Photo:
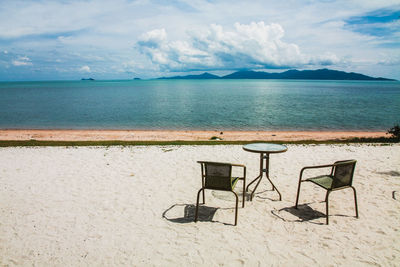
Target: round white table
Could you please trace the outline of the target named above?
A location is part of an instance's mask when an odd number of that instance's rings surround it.
[[[260,168],[259,175],[251,182],[250,182],[246,188],[246,193],[249,189],[250,185],[257,181],[258,181],[252,192],[250,196],[250,201],[252,200],[255,192],[262,179],[264,172],[266,175],[266,177],[272,185],[274,191],[275,189],[279,195],[279,200],[281,200],[281,194],[273,183],[269,177],[269,154],[274,153],[282,153],[287,151],[287,147],[283,145],[268,143],[250,143],[252,144],[247,144],[243,146],[243,150],[251,152],[258,153],[260,154]],[[265,169],[264,166],[264,159],[265,161]]]

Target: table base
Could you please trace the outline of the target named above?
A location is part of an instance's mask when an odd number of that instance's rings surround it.
[[[250,196],[250,201],[252,201],[254,194],[261,181],[263,177],[263,173],[267,174],[266,175],[266,177],[271,184],[274,191],[276,190],[279,195],[279,200],[281,200],[281,194],[269,177],[269,153],[260,153],[260,171],[259,176],[258,176],[252,181],[248,184],[246,188],[246,192],[248,192],[250,185],[251,185],[255,182],[258,181],[252,192]],[[264,166],[264,159],[265,161],[265,169]]]

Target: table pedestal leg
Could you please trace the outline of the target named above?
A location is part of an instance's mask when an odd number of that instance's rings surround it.
[[[246,189],[246,193],[249,189],[249,186],[258,180],[258,181],[255,187],[250,196],[250,201],[252,201],[254,194],[262,179],[264,171],[266,175],[266,177],[271,184],[272,186],[272,190],[276,190],[279,195],[279,200],[281,200],[281,194],[273,183],[269,177],[269,153],[260,153],[260,172],[259,176],[254,179],[251,183],[249,183]],[[265,160],[265,164],[266,168],[264,170],[264,158]]]

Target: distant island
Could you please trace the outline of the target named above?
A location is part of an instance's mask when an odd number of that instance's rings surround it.
[[[380,77],[376,78],[364,75],[359,73],[339,71],[335,70],[325,69],[320,69],[316,70],[305,70],[301,71],[297,70],[290,70],[283,72],[279,73],[275,73],[251,71],[238,71],[222,77],[205,72],[205,73],[198,75],[177,76],[169,77],[162,77],[157,79],[294,79],[317,80],[355,80],[378,81],[395,81],[397,80],[384,78]]]
[[[96,79],[90,78],[83,78],[80,80],[85,81],[93,81]]]

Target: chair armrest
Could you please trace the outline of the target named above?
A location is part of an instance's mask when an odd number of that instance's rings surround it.
[[[197,163],[202,164],[210,163],[213,164],[224,164],[233,166],[240,165],[238,164],[234,164],[227,162],[222,162],[206,161],[197,161]]]
[[[302,177],[304,171],[308,169],[326,168],[331,167],[333,168],[335,165],[336,164],[326,164],[328,165],[323,165],[311,166],[307,166],[302,168],[300,172],[299,178],[299,182],[301,181]]]
[[[243,168],[243,177],[240,177],[240,179],[244,179],[245,181],[246,177],[246,166],[242,164],[231,164],[232,166],[239,167]]]
[[[242,164],[231,164],[232,166],[241,167],[247,168],[246,167],[246,166]]]
[[[203,161],[197,161],[197,163],[202,164],[200,165],[204,166],[203,164],[211,163],[222,164],[227,164],[232,166],[233,167],[239,167],[243,168],[243,177],[245,180],[246,174],[246,166],[242,164],[236,164],[220,162]],[[201,175],[204,176],[204,174]]]
[[[246,168],[246,166],[242,164],[235,164],[224,162],[220,162],[204,161],[197,161],[197,163],[201,164],[208,163],[223,164],[225,164],[237,167],[242,167]]]

